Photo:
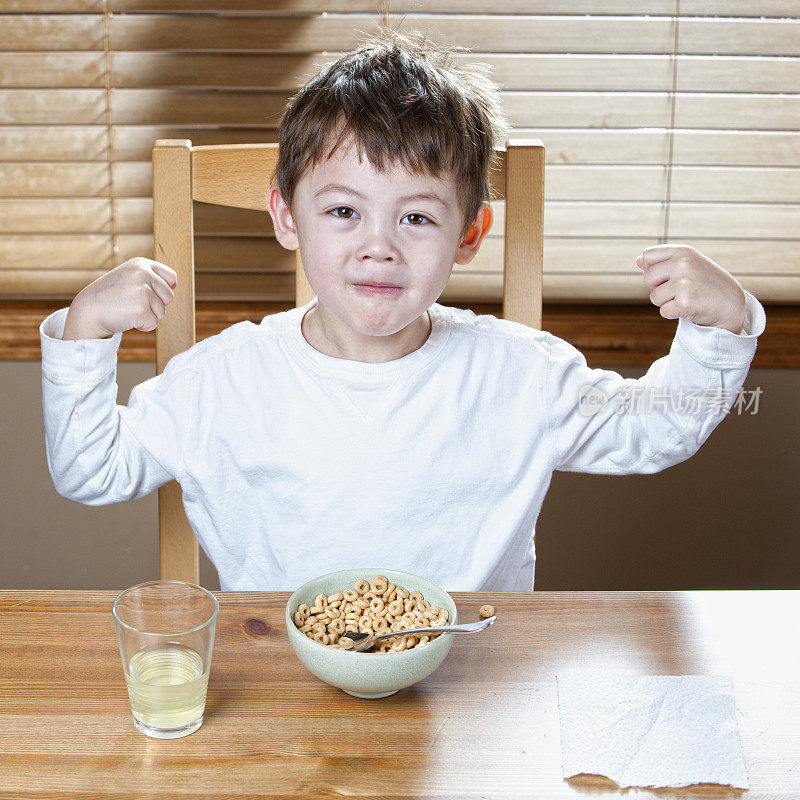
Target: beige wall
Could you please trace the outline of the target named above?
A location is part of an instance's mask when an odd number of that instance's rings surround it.
[[[750,587],[800,588],[800,515],[798,509],[800,370],[752,370],[745,387],[763,389],[758,415],[730,415],[693,459],[659,474],[621,477],[555,473],[537,528],[537,589],[664,589]],[[39,362],[0,362],[0,439],[3,455],[0,472],[0,588],[120,588],[158,576],[156,492],[138,501],[102,507],[83,506],[61,498],[53,488],[46,465],[42,416]],[[152,363],[121,363],[118,368],[119,402],[127,402],[131,387],[155,374]],[[215,569],[202,555],[201,582],[211,589],[219,588]],[[624,369],[622,374],[636,378],[644,370]]]

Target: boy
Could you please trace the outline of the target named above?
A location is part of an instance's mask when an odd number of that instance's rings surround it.
[[[290,101],[281,125],[278,168],[266,201],[281,245],[299,250],[316,299],[303,307],[230,327],[172,359],[162,374],[134,388],[127,407],[116,405],[115,356],[124,329],[153,330],[166,311],[177,276],[168,266],[145,258],[131,259],[91,284],[41,325],[44,410],[48,464],[58,493],[82,503],[101,504],[139,498],[174,477],[179,481],[189,522],[218,571],[222,589],[291,589],[322,573],[357,566],[390,566],[423,575],[450,590],[531,590],[534,578],[534,527],[553,469],[606,473],[656,472],[691,456],[723,418],[747,373],[766,319],[761,305],[723,268],[684,244],[649,247],[636,262],[663,317],[680,320],[671,351],[637,381],[594,368],[569,344],[543,331],[437,304],[453,265],[472,260],[492,222],[488,177],[493,144],[504,141],[507,127],[498,106],[497,90],[481,68],[458,68],[411,37],[388,33],[386,42],[368,43],[325,69]],[[731,398],[699,408],[659,402],[645,413],[619,413],[619,400],[634,389]]]

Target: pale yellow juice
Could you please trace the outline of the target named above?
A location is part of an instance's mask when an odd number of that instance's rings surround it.
[[[181,729],[200,719],[204,713],[209,673],[203,670],[203,658],[195,651],[179,644],[140,651],[131,658],[129,672],[125,676],[134,718],[147,727],[165,730]]]

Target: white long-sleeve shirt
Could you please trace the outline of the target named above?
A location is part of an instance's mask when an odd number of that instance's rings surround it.
[[[199,541],[218,571],[222,590],[293,589],[322,573],[349,568],[398,568],[422,575],[449,590],[532,590],[534,579],[534,527],[554,470],[623,474],[656,472],[691,457],[726,414],[743,383],[766,321],[762,305],[748,292],[746,319],[741,335],[680,320],[669,355],[655,361],[642,379],[625,379],[613,371],[588,368],[582,354],[559,337],[523,325],[437,304],[429,308],[433,330],[421,348],[401,358],[379,364],[333,358],[314,349],[301,334],[301,318],[313,304],[229,327],[170,360],[163,373],[134,387],[127,406],[117,405],[116,359],[121,333],[109,339],[62,341],[67,308],[54,312],[40,325],[47,463],[59,494],[90,506],[140,498],[174,477],[181,484],[186,514]]]

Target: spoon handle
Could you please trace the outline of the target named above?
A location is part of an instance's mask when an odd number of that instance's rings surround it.
[[[428,633],[473,633],[484,629],[493,624],[497,618],[495,615],[477,622],[446,626],[420,628],[397,631],[381,634],[375,637],[373,643],[381,639],[385,638]]]

